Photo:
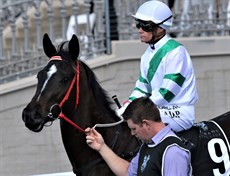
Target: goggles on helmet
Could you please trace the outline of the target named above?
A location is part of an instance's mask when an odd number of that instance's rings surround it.
[[[136,20],[136,28],[140,29],[141,27],[143,31],[144,30],[146,32],[151,32],[152,31],[154,27],[153,23],[148,22],[139,20]]]
[[[141,28],[146,32],[151,32],[155,26],[158,26],[162,24],[166,21],[170,19],[172,16],[169,16],[169,17],[162,21],[162,22],[155,24],[153,22],[138,20],[140,19],[136,19],[136,26],[139,30]]]

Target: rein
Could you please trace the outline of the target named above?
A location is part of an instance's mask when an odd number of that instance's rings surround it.
[[[59,105],[60,108],[62,109],[63,104],[68,100],[70,93],[73,88],[74,84],[76,84],[76,96],[75,101],[76,99],[75,106],[75,111],[79,102],[79,95],[80,91],[79,89],[80,73],[80,66],[78,61],[77,64],[75,68],[75,71],[76,73],[64,97]],[[69,123],[74,127],[80,131],[84,133],[85,133],[85,130],[83,129],[71,120],[68,118],[61,112],[58,117],[63,119]],[[52,60],[61,60],[63,59],[59,56],[54,56],[50,58],[50,62]]]

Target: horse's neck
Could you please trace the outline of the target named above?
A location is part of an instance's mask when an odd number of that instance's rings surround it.
[[[91,72],[85,68],[84,69],[83,63],[81,63],[80,72],[81,72],[80,81],[80,92],[79,105],[79,109],[81,109],[81,115],[85,116],[86,120],[87,118],[89,123],[90,120],[93,123],[101,123],[114,122],[114,119],[115,113],[108,107],[106,102],[104,102],[105,96],[103,91],[100,86],[100,85],[97,84],[96,77],[94,77],[93,73],[89,73]],[[93,82],[95,83],[91,83],[91,81]]]

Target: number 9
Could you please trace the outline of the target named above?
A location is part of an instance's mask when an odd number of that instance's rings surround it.
[[[208,142],[208,151],[211,158],[215,163],[219,163],[223,162],[225,170],[225,173],[221,174],[218,168],[214,169],[213,168],[213,172],[214,176],[221,176],[230,175],[230,161],[228,151],[228,149],[226,145],[222,139],[218,138],[214,138]],[[215,148],[215,145],[219,145],[222,154],[221,156],[217,156]]]

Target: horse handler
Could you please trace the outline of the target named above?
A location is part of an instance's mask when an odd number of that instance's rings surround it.
[[[99,152],[99,153],[108,165],[115,175],[120,176],[134,176],[138,175],[145,176],[153,175],[172,176],[192,176],[191,157],[190,152],[186,148],[183,143],[176,135],[171,129],[169,125],[165,125],[161,120],[159,110],[155,104],[147,97],[142,97],[134,100],[130,103],[123,114],[123,117],[126,122],[131,130],[131,134],[144,141],[139,151],[136,156],[132,159],[130,163],[117,155],[105,144],[103,137],[93,127],[92,129],[88,128],[86,130],[86,142],[88,146],[95,150]]]

